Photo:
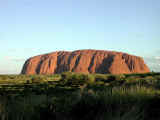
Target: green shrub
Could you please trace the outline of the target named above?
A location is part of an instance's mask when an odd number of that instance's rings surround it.
[[[63,72],[61,75],[61,80],[69,79],[73,74],[72,72]]]
[[[44,83],[45,82],[44,78],[43,78],[39,76],[35,77],[34,76],[31,80],[31,83]]]
[[[96,82],[99,81],[103,81],[103,82],[107,81],[108,77],[107,79],[107,75],[100,74],[96,74],[95,76],[95,80]]]
[[[97,80],[96,85],[104,85],[104,82],[102,81],[98,81]]]
[[[82,85],[86,83],[87,79],[88,79],[86,75],[80,74],[76,74],[72,75],[72,76],[69,80],[68,78],[67,84],[72,85]]]
[[[121,75],[116,75],[116,80],[125,80],[126,76],[123,74],[119,74]]]
[[[110,82],[115,81],[116,80],[116,76],[114,75],[110,75],[110,77],[109,75],[107,80]]]
[[[94,76],[89,74],[90,75],[86,75],[87,78],[86,79],[87,84],[91,84],[95,82],[95,77]]]

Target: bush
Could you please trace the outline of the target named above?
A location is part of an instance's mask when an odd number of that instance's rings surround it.
[[[71,72],[63,72],[61,75],[61,80],[65,80],[70,79],[70,77],[74,74]]]
[[[86,81],[88,84],[91,84],[95,82],[95,77],[92,75],[87,75],[86,78],[87,76]]]
[[[116,80],[125,80],[126,76],[122,74],[118,75],[116,75]]]
[[[61,78],[60,82],[65,85],[69,86],[76,85],[85,85],[83,84],[87,83],[87,80],[89,82],[90,81],[91,83],[91,78],[88,77],[88,75],[77,73],[66,72],[61,74]]]
[[[106,79],[108,79],[106,75],[101,74],[97,74],[95,75],[95,79],[96,83],[98,81],[103,81],[104,82],[108,80]]]
[[[110,82],[115,81],[116,80],[116,76],[114,75],[110,75],[110,77],[109,75],[107,80]]]
[[[0,75],[0,79],[2,80],[6,80],[10,78],[6,75]]]
[[[39,77],[34,77],[31,79],[31,83],[44,83],[45,80],[41,77],[37,76]]]

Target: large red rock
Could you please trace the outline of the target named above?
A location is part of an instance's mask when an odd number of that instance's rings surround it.
[[[147,66],[144,62],[144,61],[141,57],[135,56],[120,52],[107,51],[97,50],[79,50],[71,52],[62,51],[41,55],[33,57],[27,60],[24,65],[21,73],[24,74],[50,74],[61,73],[65,71],[79,72],[86,73],[109,73],[113,74],[132,73],[143,73],[150,72],[149,68]]]

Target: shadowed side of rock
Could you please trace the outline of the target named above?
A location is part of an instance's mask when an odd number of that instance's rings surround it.
[[[144,61],[141,57],[130,55],[125,53],[108,51],[98,50],[77,50],[79,51],[67,52],[63,51],[46,54],[33,57],[27,60],[24,65],[22,69],[22,74],[54,74],[61,73],[67,71],[75,72],[88,73],[101,73],[103,74],[108,73],[114,74],[131,73],[143,73],[150,72],[149,68],[147,66],[144,62]]]

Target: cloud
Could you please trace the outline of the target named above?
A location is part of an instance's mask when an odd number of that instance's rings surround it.
[[[156,56],[152,57],[145,57],[144,60],[145,62],[149,67],[151,71],[160,72],[160,56]]]
[[[160,56],[156,56],[155,59],[160,60]]]
[[[2,61],[1,59],[0,68],[0,74],[19,74],[26,59],[21,57],[15,56],[11,57],[13,56],[6,56],[8,57],[3,57]]]
[[[26,58],[14,57],[13,57],[8,56],[3,59],[6,60],[10,62],[23,62],[27,59]]]
[[[17,58],[15,59],[11,59],[11,61],[16,62],[21,62],[27,60],[23,58]]]

